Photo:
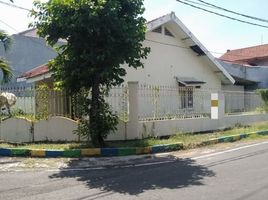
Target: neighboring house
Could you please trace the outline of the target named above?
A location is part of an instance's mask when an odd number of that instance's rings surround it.
[[[241,64],[229,63],[230,62],[219,61],[224,68],[229,72],[236,81],[235,84],[243,86],[245,90],[250,91],[258,89],[261,89],[268,88],[268,66],[249,66]]]
[[[7,60],[11,67],[13,71],[15,77],[19,76],[26,71],[30,70],[37,66],[41,65],[48,62],[48,61],[56,56],[56,52],[51,47],[47,46],[45,40],[37,36],[35,29],[29,29],[29,30],[16,34],[12,35],[13,42],[9,51],[5,52],[3,47],[4,46],[0,45],[0,56]],[[16,83],[15,78],[14,81],[4,86],[4,87],[8,87],[18,85],[22,85],[22,82]]]
[[[263,44],[265,45],[261,45],[244,48],[232,50],[227,50],[227,52],[219,58],[220,60],[231,63],[240,64],[251,66],[268,66],[268,44]]]
[[[181,91],[182,93],[181,106],[182,109],[191,109],[194,105],[195,90],[202,90],[209,89],[215,91],[220,91],[225,89],[225,87],[237,87],[237,90],[243,90],[244,88],[240,86],[238,87],[234,85],[235,81],[231,75],[226,70],[197,39],[180,20],[176,17],[174,13],[170,13],[147,23],[147,31],[143,45],[151,48],[151,51],[146,60],[144,60],[144,68],[135,69],[124,66],[127,72],[125,79],[124,77],[125,82],[132,81],[137,81],[141,85],[168,86],[186,89]],[[53,81],[52,74],[45,65],[42,65],[24,73],[22,77],[28,83],[38,83],[45,82],[51,84]],[[210,105],[208,102],[207,109],[209,113]],[[206,98],[210,98],[208,95]]]
[[[244,86],[245,90],[253,90],[261,88],[268,88],[268,44],[263,44],[265,45],[261,45],[250,47],[233,50],[229,50],[223,55],[219,59],[219,61],[224,68],[231,74],[236,81],[236,85]]]

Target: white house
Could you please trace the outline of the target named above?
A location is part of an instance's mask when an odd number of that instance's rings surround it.
[[[144,46],[150,47],[151,51],[148,57],[144,62],[145,64],[143,69],[133,69],[126,66],[127,74],[125,78],[125,82],[132,81],[137,81],[142,84],[161,85],[176,85],[179,83],[183,85],[199,85],[203,88],[211,88],[220,90],[223,89],[224,85],[233,85],[235,81],[231,76],[200,42],[196,38],[176,16],[173,12],[147,23],[146,40],[143,42]],[[38,72],[38,67],[34,69],[34,77],[31,73],[31,70],[25,73],[26,75],[27,82],[35,82],[49,78],[52,74],[45,70],[43,65],[40,67],[41,73]]]
[[[142,84],[163,85],[178,85],[178,83],[186,86],[195,85],[200,85],[201,88],[211,88],[220,90],[224,88],[224,85],[233,85],[235,81],[231,76],[210,53],[196,38],[180,20],[176,16],[173,12],[169,14],[156,19],[147,23],[147,27],[146,38],[143,45],[151,48],[151,52],[146,60],[144,60],[145,65],[144,69],[138,69],[138,70],[126,68],[127,70],[126,81],[138,81]]]
[[[127,88],[121,86],[111,102],[113,109],[114,107],[113,102],[118,103],[116,111],[120,114],[127,115],[128,119],[120,122],[118,128],[118,134],[111,136],[114,139],[132,139],[146,137],[152,135],[156,136],[173,134],[178,131],[189,132],[195,132],[213,130],[228,127],[237,123],[246,124],[251,122],[260,121],[268,118],[268,115],[252,115],[230,116],[226,115],[226,107],[243,112],[250,111],[255,111],[260,98],[244,98],[244,87],[240,85],[235,85],[235,80],[226,70],[217,59],[212,56],[211,54],[176,16],[173,12],[147,23],[147,31],[143,45],[152,49],[144,63],[144,68],[134,69],[127,66],[123,66],[127,71],[126,77],[124,77],[125,83],[129,83]],[[46,65],[42,65],[31,70],[25,73],[19,80],[37,84],[44,83],[51,84],[53,80],[52,74]],[[58,114],[55,108],[70,114],[71,107],[78,104],[73,104],[69,97],[63,96],[60,94],[51,98],[48,102],[54,113]],[[236,96],[238,92],[228,94],[227,99],[221,94],[217,94],[219,98],[211,101],[211,92],[225,91],[226,90],[234,90],[242,91],[240,96]],[[219,120],[209,118],[213,106],[217,108],[216,109],[219,114]],[[40,105],[35,96],[36,106]],[[229,103],[236,103],[230,107]],[[249,105],[246,110],[244,105]],[[247,102],[254,103],[252,106]],[[137,88],[137,83],[141,85]],[[53,90],[52,94],[56,94]]]
[[[181,112],[192,110],[201,110],[206,113],[210,112],[210,106],[209,95],[206,96],[206,105],[195,100],[199,99],[194,95],[198,94],[193,90],[204,90],[209,89],[215,91],[220,91],[226,89],[230,89],[243,90],[243,87],[234,85],[235,81],[233,78],[211,54],[176,16],[174,12],[158,18],[147,23],[147,30],[143,46],[150,47],[151,51],[144,63],[144,68],[135,69],[124,66],[128,74],[124,79],[126,83],[135,81],[141,85],[166,86],[178,88],[184,88],[180,98],[165,100],[165,106],[162,105],[162,111],[163,115],[169,113],[173,109],[164,107],[172,104],[177,105],[175,109],[179,108]],[[21,80],[25,80],[30,83],[34,82],[38,83],[42,82],[49,83],[53,81],[51,77],[52,73],[48,70],[47,66],[42,65],[25,73]],[[144,102],[141,106],[145,113],[150,113],[154,106]]]

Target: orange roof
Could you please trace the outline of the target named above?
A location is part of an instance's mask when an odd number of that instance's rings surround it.
[[[35,77],[39,75],[45,74],[45,73],[49,72],[49,68],[48,68],[47,64],[46,64],[39,66],[33,69],[26,72],[21,76],[25,78],[26,78],[26,79]]]
[[[223,55],[218,59],[231,62],[240,61],[246,61],[259,58],[264,58],[268,57],[268,44],[263,44],[265,45],[261,45],[250,47],[233,50],[228,51]]]

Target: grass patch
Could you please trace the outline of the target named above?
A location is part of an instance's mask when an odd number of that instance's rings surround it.
[[[198,147],[204,141],[211,139],[220,137],[240,134],[263,130],[268,130],[268,122],[262,122],[260,123],[256,123],[249,126],[241,126],[237,125],[237,126],[231,129],[223,131],[218,131],[207,133],[179,133],[173,136],[171,136],[165,139],[151,138],[139,140],[123,141],[119,141],[107,142],[107,147],[144,147],[164,144],[168,144],[182,142],[186,149]],[[72,142],[74,143],[39,143],[19,145],[10,144],[4,143],[0,143],[0,148],[9,147],[13,147],[37,149],[51,149],[66,150],[71,149],[90,148],[94,147],[90,144],[84,143],[78,143]],[[250,140],[262,138],[268,138],[268,136],[262,136],[254,134],[249,137],[245,140]]]

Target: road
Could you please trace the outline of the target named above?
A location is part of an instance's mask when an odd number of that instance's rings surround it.
[[[95,168],[84,170],[80,168],[59,170],[47,170],[0,172],[0,200],[35,200],[44,199],[90,200],[97,199],[106,200],[119,199],[126,200],[130,199],[157,200],[217,200],[264,200],[268,198],[268,141],[262,141],[257,144],[240,146],[239,148],[232,148],[208,154],[196,154],[189,157],[172,156],[166,157],[152,163],[141,163],[136,166],[128,165],[119,167]]]

